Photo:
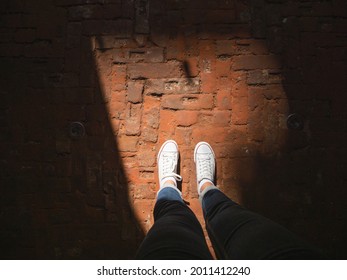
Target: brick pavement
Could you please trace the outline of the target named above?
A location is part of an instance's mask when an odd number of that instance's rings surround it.
[[[346,258],[346,154],[346,88],[347,6],[344,0],[309,1],[255,0],[186,1],[182,0],[52,0],[48,1],[10,0],[0,2],[0,43],[1,86],[0,93],[0,165],[1,183],[0,234],[1,258],[116,259],[132,258],[137,247],[153,222],[152,211],[157,188],[155,154],[165,140],[172,138],[179,144],[181,155],[180,165],[183,195],[203,224],[201,210],[197,198],[192,151],[198,141],[209,141],[217,155],[217,184],[234,200],[282,224],[319,247],[331,258]],[[305,122],[302,130],[287,129],[286,119],[290,113],[300,114]],[[68,130],[72,122],[81,122],[85,128],[85,135],[71,137]]]

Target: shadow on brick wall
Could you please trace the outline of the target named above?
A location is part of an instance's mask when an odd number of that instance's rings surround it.
[[[134,216],[128,200],[128,185],[117,143],[106,106],[105,96],[100,83],[88,35],[94,25],[82,24],[78,18],[88,12],[88,6],[79,9],[67,6],[77,1],[47,1],[43,3],[33,3],[29,1],[1,1],[1,30],[5,33],[1,40],[1,105],[1,167],[0,256],[5,259],[128,259],[133,257],[140,241],[143,237],[143,233]],[[119,12],[116,4],[103,7],[95,6],[102,13]]]
[[[347,103],[347,98],[343,93],[347,86],[345,77],[347,73],[346,54],[346,22],[344,18],[347,13],[347,5],[342,1],[334,1],[307,3],[265,3],[268,1],[251,1],[250,11],[253,37],[264,39],[269,52],[279,58],[280,65],[281,86],[276,85],[273,78],[277,73],[271,70],[248,70],[249,95],[265,95],[264,102],[258,103],[258,107],[254,109],[250,108],[249,124],[260,120],[262,132],[254,134],[254,140],[265,143],[249,166],[254,166],[253,180],[245,183],[242,199],[246,205],[281,223],[322,249],[328,258],[346,259],[346,244],[343,237],[347,231],[345,221],[347,213],[343,200],[346,194],[345,186],[346,180],[345,170],[346,166],[345,156],[347,151],[344,144],[347,140],[345,107]],[[300,115],[299,122],[303,122],[296,129],[289,126],[286,118],[293,113]],[[288,103],[288,107],[281,106],[283,96]],[[243,164],[238,170],[240,174],[247,167]],[[285,95],[281,95],[282,87]],[[252,89],[257,84],[257,89]]]

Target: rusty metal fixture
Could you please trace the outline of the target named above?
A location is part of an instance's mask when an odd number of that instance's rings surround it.
[[[287,118],[287,125],[288,129],[295,130],[303,130],[304,126],[304,120],[302,116],[298,114],[295,113],[290,115]]]
[[[80,122],[71,122],[69,128],[69,134],[71,138],[78,139],[83,137],[84,135],[85,137],[85,129],[84,125]]]

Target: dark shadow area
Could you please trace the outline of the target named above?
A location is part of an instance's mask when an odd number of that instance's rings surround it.
[[[88,34],[92,33],[93,24],[82,23],[78,19],[88,13],[88,7],[65,6],[79,1],[1,1],[1,30],[8,33],[7,37],[2,36],[0,60],[1,70],[0,109],[1,115],[1,154],[0,251],[1,259],[132,259],[139,244],[143,237],[143,233],[135,218],[128,200],[128,185],[118,147],[110,122],[94,59],[91,40]],[[119,12],[115,5],[95,6],[102,15],[106,17],[105,13]],[[79,122],[85,127],[85,135],[80,135],[70,127],[72,122]]]
[[[346,49],[347,43],[346,28],[347,3],[343,1],[298,1],[294,2],[282,1],[275,3],[271,1],[250,1],[253,36],[264,39],[270,52],[280,57],[283,88],[289,105],[286,117],[294,113],[302,116],[304,124],[303,129],[289,129],[277,132],[266,128],[263,134],[264,139],[275,138],[269,142],[275,145],[286,136],[286,144],[275,153],[268,154],[263,150],[261,156],[255,157],[254,165],[256,177],[253,188],[249,184],[243,193],[243,200],[246,205],[281,223],[322,249],[328,258],[345,259],[347,246],[345,240],[347,211],[344,201],[346,194],[346,163],[347,117],[346,112],[347,98],[343,93],[347,87],[347,54]],[[285,118],[279,121],[286,122]],[[242,172],[241,168],[237,171]]]
[[[347,250],[346,198],[347,136],[346,109],[347,101],[346,89],[347,3],[341,0],[321,1],[219,0],[215,1],[199,0],[105,1],[61,0],[41,1],[10,0],[1,2],[0,81],[0,186],[0,250],[2,259],[131,259],[144,236],[129,204],[128,184],[116,137],[117,133],[114,123],[123,112],[113,112],[113,120],[108,109],[108,93],[104,92],[103,83],[95,63],[95,49],[112,49],[115,37],[138,49],[148,44],[166,49],[166,59],[180,61],[187,78],[198,76],[189,58],[198,56],[197,40],[209,42],[228,40],[236,46],[231,53],[221,51],[218,59],[232,59],[244,55],[251,60],[260,58],[259,66],[247,66],[231,71],[244,71],[249,94],[258,101],[247,122],[248,134],[229,135],[234,142],[223,146],[227,151],[224,160],[234,163],[225,166],[224,191],[233,198],[239,193],[239,200],[243,205],[276,221],[322,249],[328,258],[345,259]],[[286,129],[286,117],[293,113],[301,114],[305,127],[301,130]],[[81,122],[86,129],[83,137],[70,137],[69,132],[71,122]],[[234,153],[236,139],[245,139],[248,154]],[[251,40],[257,40],[259,49],[252,50]],[[127,61],[120,59],[111,65],[126,65]],[[262,66],[267,59],[277,60],[269,66]],[[134,52],[135,61],[140,54]],[[275,71],[270,67],[279,64]]]

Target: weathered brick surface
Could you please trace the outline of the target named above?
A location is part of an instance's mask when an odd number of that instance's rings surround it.
[[[319,247],[331,258],[346,258],[346,213],[344,199],[346,195],[346,94],[346,30],[347,3],[341,0],[319,1],[276,1],[206,0],[178,1],[74,0],[24,1],[3,0],[0,5],[0,169],[1,205],[0,226],[1,258],[103,259],[132,258],[140,242],[153,223],[152,212],[158,187],[156,161],[157,152],[164,140],[173,139],[180,145],[180,171],[183,176],[182,192],[203,225],[202,213],[197,198],[195,168],[192,155],[195,143],[207,140],[214,148],[217,158],[217,183],[225,193],[236,201],[279,222]],[[303,131],[288,130],[286,123],[287,115],[298,112],[304,119]],[[70,137],[70,122],[82,122],[85,128],[84,137]]]

